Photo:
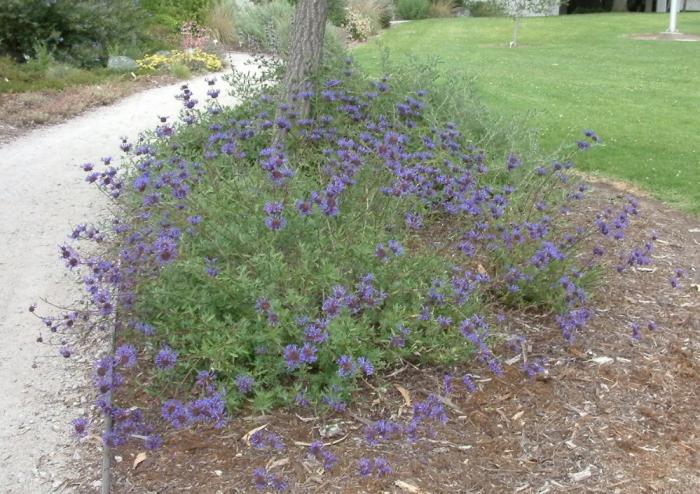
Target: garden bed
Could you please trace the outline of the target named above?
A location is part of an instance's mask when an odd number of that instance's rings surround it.
[[[649,199],[641,199],[639,223],[657,231],[653,267],[605,274],[605,288],[597,298],[596,316],[574,346],[566,346],[552,317],[515,312],[507,313],[507,325],[528,338],[527,357],[547,357],[546,373],[531,380],[519,370],[522,357],[508,366],[502,379],[484,371],[476,381],[480,391],[470,396],[455,379],[454,391],[444,403],[450,420],[431,437],[413,444],[389,443],[369,449],[362,436],[367,421],[383,417],[411,417],[407,400],[417,401],[441,390],[444,373],[456,369],[401,367],[384,379],[366,381],[359,401],[343,414],[317,417],[302,409],[255,416],[242,412],[219,431],[164,432],[165,446],[134,467],[134,460],[143,450],[130,446],[116,453],[123,461],[114,463],[114,492],[253,492],[251,469],[267,466],[271,472],[284,474],[290,481],[290,492],[641,492],[690,492],[700,481],[700,431],[698,420],[700,349],[697,341],[700,273],[700,225],[697,220]],[[246,433],[262,425],[284,437],[287,449],[275,454],[258,453],[245,442]],[[395,469],[388,477],[364,479],[356,474],[358,457],[384,455]],[[317,438],[323,440],[340,461],[331,472],[322,475],[318,463],[308,458],[306,445]],[[600,210],[623,195],[622,190],[597,183],[579,214]],[[629,338],[629,321],[657,321],[657,331],[644,331],[640,342]],[[687,266],[689,279],[683,281],[680,293],[669,286],[669,279],[677,265]],[[518,355],[504,346],[505,357]],[[642,232],[630,230],[630,238]]]

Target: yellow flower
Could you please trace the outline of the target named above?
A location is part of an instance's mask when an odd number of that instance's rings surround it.
[[[141,59],[136,61],[140,68],[147,71],[155,71],[169,66],[175,63],[183,64],[192,69],[205,69],[209,71],[220,71],[223,67],[223,63],[216,55],[207,53],[199,49],[185,52],[178,50],[173,51],[168,55],[158,54],[148,55]]]

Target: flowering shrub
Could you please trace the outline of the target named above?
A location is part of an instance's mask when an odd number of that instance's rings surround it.
[[[182,24],[180,28],[180,33],[182,40],[182,47],[184,51],[193,50],[203,50],[208,42],[212,39],[212,33],[206,28],[193,21],[189,21]]]
[[[373,34],[373,31],[371,19],[362,15],[361,13],[356,11],[351,8],[347,8],[345,19],[343,24],[351,39],[358,41],[364,41]]]
[[[51,330],[116,326],[119,344],[114,353],[99,358],[94,373],[100,411],[112,417],[114,425],[103,441],[115,447],[135,437],[153,449],[162,443],[137,405],[113,400],[111,393],[135,376],[161,399],[160,418],[174,430],[205,425],[223,427],[229,414],[246,405],[262,411],[276,405],[313,406],[342,413],[362,380],[374,378],[401,361],[485,366],[498,376],[504,371],[491,345],[502,322],[497,308],[509,304],[555,311],[564,338],[571,343],[592,316],[591,290],[603,254],[618,256],[617,271],[649,263],[652,244],[625,246],[625,231],[639,207],[634,199],[590,217],[589,225],[571,225],[569,212],[576,209],[586,190],[569,172],[574,164],[566,157],[545,159],[492,133],[466,130],[480,126],[445,121],[445,114],[480,114],[455,107],[465,100],[454,87],[434,85],[429,92],[415,81],[436,80],[427,68],[369,81],[347,60],[315,90],[303,91],[293,97],[311,101],[313,113],[301,119],[288,104],[277,105],[275,79],[255,86],[240,107],[224,109],[217,102],[219,91],[212,79],[204,109],[186,85],[181,87],[182,112],[178,122],[163,116],[153,132],[134,143],[122,138],[123,166],[118,169],[109,157],[82,165],[87,178],[115,201],[119,215],[103,226],[77,225],[59,254],[68,268],[77,274],[86,291],[85,306],[44,322]],[[366,429],[368,445],[400,436],[414,442],[448,418],[439,400],[432,396],[414,404],[413,417],[408,423],[376,422]],[[281,437],[260,429],[249,439],[256,450],[283,450]],[[388,475],[392,468],[382,457],[360,459],[360,475]],[[262,489],[287,485],[262,468],[254,473],[254,483]],[[330,471],[336,459],[316,443],[310,452]],[[582,152],[601,139],[591,130],[570,151]],[[533,360],[522,370],[531,377],[542,371],[542,363]],[[470,393],[476,387],[469,374],[460,380]],[[89,425],[80,420],[73,425],[83,435]],[[449,393],[453,378],[445,375],[444,388]],[[78,240],[97,244],[80,250]],[[488,151],[475,144],[477,139],[489,144]],[[275,132],[285,137],[276,146]],[[671,281],[678,285],[682,270]]]
[[[173,51],[167,54],[161,54],[157,53],[136,61],[140,68],[147,71],[157,71],[171,66],[175,64],[181,64],[186,66],[191,69],[196,70],[218,71],[223,68],[223,64],[219,57],[214,54],[203,52],[199,47],[185,51]]]

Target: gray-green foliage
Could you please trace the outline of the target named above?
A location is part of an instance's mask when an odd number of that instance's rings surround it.
[[[295,6],[285,0],[273,0],[269,2],[255,3],[245,0],[220,0],[217,8],[225,11],[232,20],[236,39],[241,46],[250,50],[272,54],[284,57],[288,54],[292,19],[294,14]],[[338,52],[342,45],[341,37],[338,29],[329,22],[326,27],[326,33],[324,44],[326,51]]]

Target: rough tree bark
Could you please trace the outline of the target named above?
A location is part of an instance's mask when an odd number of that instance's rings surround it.
[[[296,8],[292,26],[290,52],[284,79],[284,87],[286,99],[289,103],[299,114],[299,118],[307,118],[309,111],[309,102],[305,100],[295,100],[294,95],[307,88],[311,78],[320,66],[328,9],[328,0],[299,0]]]

